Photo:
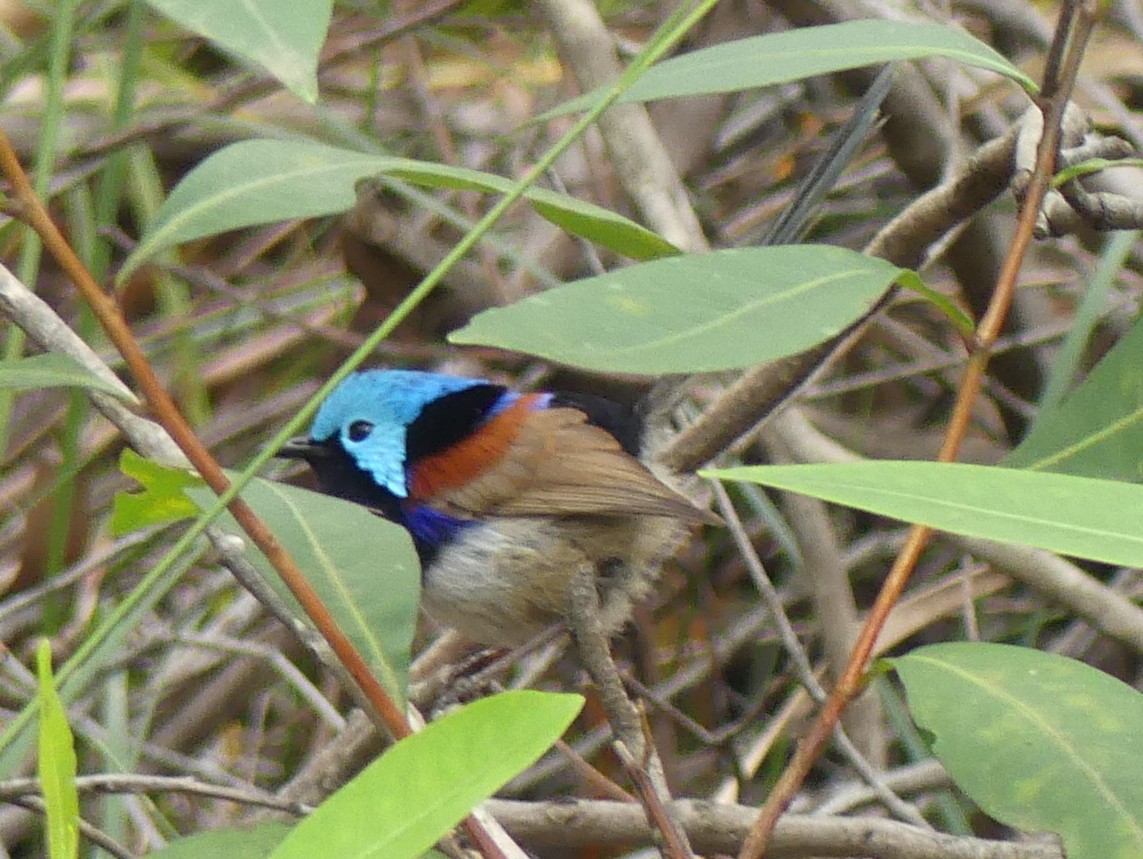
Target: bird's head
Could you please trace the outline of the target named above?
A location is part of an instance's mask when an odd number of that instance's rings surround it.
[[[389,512],[409,495],[409,465],[424,455],[446,448],[472,431],[474,424],[505,397],[510,395],[504,387],[480,380],[419,371],[377,369],[354,373],[338,385],[319,408],[308,437],[291,439],[278,453],[279,457],[303,459],[312,466],[325,492]]]

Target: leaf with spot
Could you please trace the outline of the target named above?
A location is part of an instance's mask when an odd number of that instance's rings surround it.
[[[993,818],[1027,832],[1057,832],[1063,839],[1068,859],[1136,859],[1143,841],[1143,695],[1117,679],[1077,661],[1031,649],[998,644],[952,643],[923,647],[891,661],[906,688],[909,705],[917,723],[933,736],[932,749],[959,787]]]
[[[189,470],[161,464],[143,457],[126,447],[120,457],[120,471],[141,485],[142,491],[116,493],[109,527],[113,535],[121,536],[138,529],[195,518],[202,510],[185,492],[190,488],[205,488],[205,481]]]

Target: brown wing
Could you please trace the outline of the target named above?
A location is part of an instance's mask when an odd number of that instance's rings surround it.
[[[492,466],[462,486],[432,496],[432,506],[461,515],[489,515],[512,516],[588,514],[609,516],[654,515],[714,524],[722,520],[696,506],[657,479],[644,465],[624,451],[609,433],[587,423],[585,415],[574,408],[539,409],[528,413],[504,455]]]

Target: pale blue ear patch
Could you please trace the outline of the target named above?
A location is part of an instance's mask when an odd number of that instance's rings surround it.
[[[342,443],[346,450],[353,456],[359,467],[371,474],[376,482],[400,499],[408,496],[405,471],[406,447],[405,426],[396,424],[375,425],[371,433],[360,442],[353,442],[343,435]]]
[[[425,405],[443,396],[484,382],[478,380],[410,370],[365,370],[350,375],[332,392],[318,410],[309,435],[314,441],[325,441],[337,436],[342,446],[353,458],[359,467],[371,474],[378,484],[400,499],[408,496],[406,477],[406,428],[418,417]],[[357,421],[373,424],[372,432],[355,442],[349,437],[350,429]]]

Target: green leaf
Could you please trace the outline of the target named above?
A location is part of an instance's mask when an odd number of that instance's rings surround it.
[[[684,54],[655,64],[618,99],[619,103],[644,102],[673,97],[732,92],[794,81],[868,65],[938,56],[1008,76],[1030,93],[1038,91],[1035,82],[996,51],[961,30],[930,23],[893,22],[882,19],[869,19],[779,32],[728,42]],[[541,120],[589,108],[600,96],[597,90],[570,101],[541,116]]]
[[[636,260],[654,259],[679,254],[679,249],[655,233],[614,212],[584,201],[542,188],[530,188],[524,196],[541,216],[572,234],[582,237]],[[487,193],[508,193],[515,183],[502,177],[473,170],[428,162],[391,158],[386,161],[393,162],[379,172],[426,187],[481,191]]]
[[[971,338],[975,332],[975,324],[972,318],[951,298],[927,286],[918,274],[912,271],[906,271],[900,279],[901,286],[920,295],[941,312],[951,322],[962,337]]]
[[[923,647],[892,661],[906,688],[909,704],[917,723],[935,737],[933,750],[960,788],[986,812],[1003,823],[1031,832],[1051,831],[1062,835],[1068,859],[1128,859],[1139,856],[1143,838],[1143,748],[1139,738],[1143,719],[1143,695],[1113,677],[1074,660],[1030,649],[996,644],[952,643]]]
[[[47,840],[51,859],[74,859],[78,854],[78,833],[79,811],[78,794],[75,781],[77,767],[73,736],[68,723],[66,712],[55,687],[51,666],[52,656],[50,643],[42,638],[37,649],[38,697],[39,709],[38,770],[46,811]]]
[[[996,467],[951,463],[884,461],[866,461],[840,464],[744,467],[704,471],[704,477],[751,482],[787,490],[959,534],[1034,546],[1069,555],[1133,567],[1143,566],[1143,486],[1114,481]]]
[[[315,103],[318,95],[317,66],[320,52],[332,15],[332,0],[291,0],[285,3],[274,0],[147,0],[155,9],[190,30],[208,39],[224,49],[261,66],[305,102]]]
[[[99,377],[70,356],[50,353],[13,359],[0,360],[0,390],[37,390],[50,387],[75,387],[101,391],[129,401],[131,397],[121,388]]]
[[[454,343],[494,346],[540,356],[550,360],[592,370],[650,375],[723,370],[744,367],[796,353],[832,337],[861,316],[904,271],[884,261],[836,247],[793,245],[716,251],[708,254],[679,256],[635,265],[552,289],[505,307],[485,310],[448,338]]]
[[[332,856],[359,859],[414,859],[456,825],[472,808],[532,763],[561,735],[582,707],[583,699],[577,695],[560,695],[527,690],[503,693],[469,704],[428,725],[423,731],[401,740],[322,804],[313,814],[301,822],[272,854],[272,859],[310,859],[315,856]]]
[[[1143,479],[1143,322],[1137,322],[1128,334],[1111,349],[1089,374],[1085,381],[1044,418],[1037,421],[1026,438],[1006,459],[1005,464],[1013,467],[1048,470],[1072,474],[1132,481]]]
[[[1102,158],[1090,158],[1064,168],[1054,175],[1051,184],[1053,188],[1057,188],[1071,180],[1117,167],[1123,167],[1138,168],[1143,167],[1143,158],[1127,158],[1114,160]]]
[[[160,464],[145,458],[126,447],[120,457],[120,471],[143,486],[143,491],[134,493],[117,492],[113,504],[113,510],[109,527],[113,535],[120,536],[142,528],[194,518],[201,512],[200,508],[186,493],[187,488],[205,488],[204,480],[188,470]]]
[[[388,692],[398,701],[404,701],[410,647],[416,624],[420,591],[419,563],[408,532],[353,503],[284,484],[255,479],[243,491],[241,496],[282,542],[336,621]],[[304,613],[275,570],[260,552],[248,545],[246,554],[269,586],[287,602],[299,618],[305,619]],[[218,517],[224,527],[237,531],[238,525],[228,513]],[[207,489],[190,492],[202,504],[214,497]]]
[[[238,228],[291,219],[331,215],[349,210],[355,203],[354,185],[358,180],[383,174],[434,187],[466,188],[502,194],[514,184],[501,177],[465,169],[394,157],[370,155],[303,140],[249,140],[230,145],[208,157],[180,182],[160,208],[148,230],[118,276],[121,283],[146,258],[160,250],[184,242]],[[678,253],[674,247],[643,227],[605,209],[543,189],[531,188],[525,195],[542,215],[569,230],[632,257],[642,259]]]
[[[293,827],[277,822],[267,822],[248,829],[227,829],[200,833],[174,841],[164,848],[147,854],[147,859],[206,859],[210,857],[225,857],[229,859],[267,859]]]
[[[409,533],[358,505],[288,485],[255,479],[241,495],[284,545],[341,628],[391,695],[403,701],[410,649],[419,603],[419,567]],[[143,493],[117,495],[111,524],[114,533],[124,533],[145,526],[193,518],[215,497],[199,477],[183,469],[159,465],[126,449],[121,458],[121,470],[144,486]],[[266,583],[287,602],[298,619],[306,620],[303,611],[264,555],[247,545],[247,555]],[[242,533],[230,514],[223,514],[219,522],[236,533]]]

